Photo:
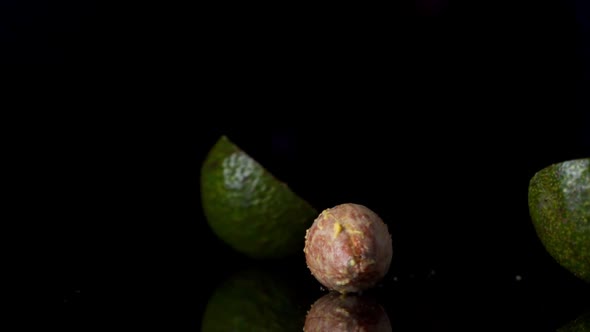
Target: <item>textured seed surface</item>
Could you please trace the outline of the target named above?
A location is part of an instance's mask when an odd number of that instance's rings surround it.
[[[308,267],[315,278],[323,285],[329,289],[343,293],[360,292],[374,286],[385,276],[389,269],[392,257],[392,241],[387,226],[377,214],[365,206],[351,203],[345,203],[323,211],[314,221],[311,227],[307,231],[304,251]]]
[[[392,331],[391,323],[387,314],[384,310],[377,302],[370,298],[364,296],[350,295],[343,295],[332,292],[318,299],[312,306],[306,317],[304,328],[304,332],[320,332],[329,331],[333,332],[348,331],[383,332]]]

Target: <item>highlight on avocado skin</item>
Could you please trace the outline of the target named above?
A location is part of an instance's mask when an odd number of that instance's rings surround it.
[[[301,252],[304,244],[305,230],[311,225],[318,211],[273,175],[264,167],[234,143],[227,136],[222,136],[209,151],[201,168],[200,183],[202,206],[207,221],[213,232],[222,240],[237,251],[254,259],[267,259],[282,258]]]
[[[529,212],[538,237],[547,251],[558,263],[577,277],[590,283],[590,158],[583,158],[566,161],[550,165],[537,172],[530,180],[528,195]]]

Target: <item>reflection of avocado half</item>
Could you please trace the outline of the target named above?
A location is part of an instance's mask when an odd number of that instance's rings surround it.
[[[300,332],[304,323],[305,313],[305,307],[298,304],[296,291],[285,282],[279,276],[263,270],[249,269],[237,273],[224,282],[215,290],[208,303],[203,316],[202,327],[202,332],[233,331],[237,332],[256,331],[295,331]]]
[[[541,170],[534,175],[529,183],[528,200],[530,215],[538,236],[549,254],[561,265],[578,277],[590,283],[590,158],[567,161],[551,165]]]
[[[290,189],[287,185],[276,178],[260,164],[223,135],[211,149],[202,165],[200,181],[202,205],[207,222],[216,235],[235,250],[254,258],[280,258],[298,253],[303,249],[305,232],[317,215],[316,209]]]
[[[566,324],[562,327],[557,330],[557,332],[590,332],[590,312],[589,310],[572,321]]]

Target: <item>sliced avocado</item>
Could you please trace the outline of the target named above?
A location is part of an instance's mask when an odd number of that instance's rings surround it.
[[[214,233],[234,249],[251,257],[260,259],[271,258],[282,258],[303,250],[305,232],[317,215],[317,210],[291,190],[286,184],[280,181],[255,160],[233,143],[226,136],[222,136],[210,150],[202,166],[200,180],[202,205],[206,219]]]

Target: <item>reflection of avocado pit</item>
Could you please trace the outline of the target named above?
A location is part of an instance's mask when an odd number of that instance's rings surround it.
[[[329,289],[343,293],[360,292],[376,285],[385,275],[389,269],[392,257],[392,240],[386,225],[377,214],[363,205],[347,203],[324,210],[315,220],[313,224],[307,232],[304,252],[308,267],[313,275],[318,281]]]
[[[354,295],[344,295],[333,292],[323,296],[314,303],[311,308],[306,317],[304,329],[305,332],[334,331],[334,332],[347,331],[382,332],[392,331],[391,323],[388,316],[382,307],[373,299],[366,296]]]
[[[590,332],[590,311],[587,311],[562,327],[557,330],[557,332]]]
[[[529,184],[528,199],[530,215],[538,236],[549,254],[561,265],[578,277],[590,283],[590,158],[567,161],[551,165],[537,172],[532,178]]]
[[[208,302],[202,321],[202,332],[209,332],[234,331],[238,332],[255,331],[295,331],[300,332],[304,321],[306,306],[299,302],[297,292],[279,275],[266,270],[254,269],[248,269],[237,273],[221,284],[214,292]]]

